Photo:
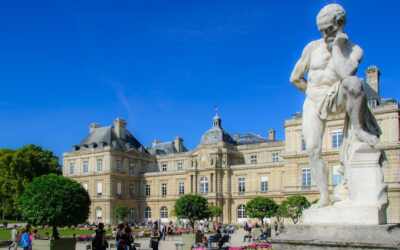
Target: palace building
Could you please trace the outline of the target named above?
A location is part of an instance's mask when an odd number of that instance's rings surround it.
[[[175,220],[173,213],[174,203],[182,194],[195,193],[205,196],[210,203],[224,208],[221,220],[225,223],[239,223],[246,219],[245,203],[256,196],[270,197],[279,203],[288,196],[298,194],[306,196],[310,202],[318,199],[319,194],[313,182],[301,130],[301,114],[298,113],[284,122],[285,140],[276,140],[275,131],[271,128],[265,136],[252,133],[232,134],[224,130],[221,118],[217,113],[212,120],[211,128],[202,135],[199,145],[193,149],[187,149],[180,137],[166,142],[154,141],[151,146],[145,148],[127,129],[124,119],[117,118],[111,126],[100,126],[96,123],[90,124],[88,135],[69,152],[64,153],[63,166],[63,174],[79,182],[88,191],[92,201],[89,218],[90,222],[116,223],[114,210],[117,205],[129,206],[129,222],[142,222],[148,220],[157,220],[166,221]],[[364,88],[368,96],[368,103],[383,132],[377,147],[383,150],[386,157],[383,165],[385,182],[387,183],[389,203],[387,213],[388,223],[400,223],[400,125],[399,106],[396,100],[381,98],[379,94],[380,82],[380,74],[377,67],[372,66],[367,69]],[[340,182],[341,176],[338,171],[339,167],[339,149],[343,136],[342,131],[345,115],[337,115],[329,118],[323,140],[323,157],[329,166],[330,190]]]

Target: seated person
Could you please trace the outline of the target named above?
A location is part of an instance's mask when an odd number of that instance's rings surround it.
[[[202,243],[204,235],[201,230],[197,230],[195,236],[195,244],[197,244]]]
[[[208,241],[208,248],[209,248],[213,247],[211,246],[213,242],[219,242],[219,241],[222,237],[221,230],[222,229],[218,228],[216,234],[209,236]]]
[[[252,233],[251,227],[249,230],[248,228],[245,232],[245,234],[243,240],[245,243],[246,241],[247,240],[250,242],[252,239],[252,235],[251,231]]]
[[[224,244],[229,242],[230,238],[229,234],[228,234],[227,230],[224,230],[224,233],[218,242],[218,246],[220,250]]]
[[[268,239],[268,235],[267,230],[269,229],[263,228],[265,229],[261,230],[261,233],[259,237],[259,240],[264,241]]]

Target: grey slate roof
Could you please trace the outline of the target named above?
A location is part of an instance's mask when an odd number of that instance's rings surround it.
[[[233,137],[233,141],[234,139],[238,145],[253,144],[261,143],[269,141],[267,139],[262,137],[262,136],[252,133],[244,133],[242,134],[235,134],[231,137]]]
[[[147,148],[148,152],[153,155],[163,155],[177,153],[177,151],[174,145],[174,141],[168,141],[164,142],[161,142],[153,143],[151,147]],[[182,152],[186,152],[188,151],[186,147],[182,145],[183,149],[182,148]]]
[[[112,126],[101,127],[97,128],[85,138],[77,146],[76,144],[74,149],[79,150],[83,148],[95,148],[100,147],[109,146],[114,149],[123,150],[128,150],[135,149],[142,152],[146,152],[146,151],[142,144],[127,130],[125,130],[125,138],[118,138],[114,131]]]

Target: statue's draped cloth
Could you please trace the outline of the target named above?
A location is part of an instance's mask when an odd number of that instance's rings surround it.
[[[311,99],[316,106],[319,116],[321,120],[326,120],[330,114],[345,113],[346,109],[345,105],[346,101],[342,81],[336,81],[333,85],[329,86],[325,85],[321,86],[313,86],[306,91],[307,97]],[[376,120],[370,110],[368,106],[366,98],[364,98],[360,112],[361,120],[362,127],[365,131],[378,137],[381,135],[381,131]],[[347,159],[346,154],[349,148],[351,139],[349,139],[349,118],[346,113],[345,118],[343,132],[344,137],[343,139],[343,143],[340,154],[341,163],[343,164]]]

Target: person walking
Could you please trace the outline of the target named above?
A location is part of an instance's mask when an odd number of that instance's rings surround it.
[[[24,249],[22,250],[32,250],[31,230],[31,228],[30,224],[27,224],[24,229],[22,233],[19,241],[19,245]]]
[[[159,248],[160,234],[159,229],[158,227],[154,227],[152,230],[150,241],[150,246],[152,249],[153,250],[158,250]]]
[[[18,229],[17,231],[18,226],[15,224],[12,229],[11,232],[11,240],[10,244],[8,248],[10,250],[17,250],[18,246]]]
[[[126,250],[127,243],[127,239],[125,231],[125,226],[124,224],[120,224],[119,223],[117,232],[116,237],[117,250]]]
[[[104,229],[104,224],[99,222],[98,227],[95,232],[95,236],[92,242],[92,249],[95,250],[106,250],[108,247],[108,243],[106,239],[106,232]]]
[[[125,225],[125,232],[126,244],[126,248],[124,249],[129,250],[131,250],[136,249],[134,245],[134,239],[132,230],[130,226],[129,225]]]
[[[160,229],[161,239],[164,240],[165,240],[166,234],[166,226],[164,224],[160,224]]]

